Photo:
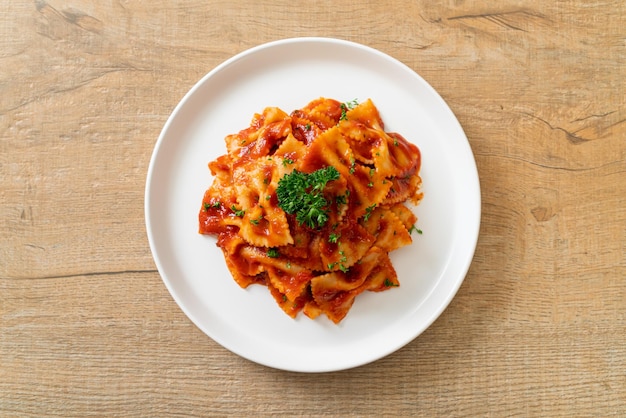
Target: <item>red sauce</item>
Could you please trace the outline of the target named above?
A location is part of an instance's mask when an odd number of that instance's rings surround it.
[[[378,112],[370,102],[351,111],[348,106],[331,99],[318,99],[287,117],[280,109],[272,108],[254,116],[250,126],[236,134],[227,137],[227,153],[208,164],[217,181],[205,194],[198,217],[200,233],[218,235],[218,247],[223,249],[228,267],[239,285],[245,287],[253,283],[265,284],[283,310],[292,317],[304,308],[304,313],[314,318],[322,312],[337,324],[346,314],[357,294],[365,290],[379,291],[399,284],[387,253],[382,249],[384,237],[395,232],[393,222],[381,218],[389,211],[394,212],[393,204],[417,194],[421,157],[419,149],[399,134],[378,131],[384,126]],[[327,203],[324,209],[329,221],[315,230],[298,223],[294,214],[284,214],[278,204],[275,175],[283,169],[277,158],[270,158],[290,134],[307,146],[306,153],[298,143],[281,149],[282,158],[296,162],[298,170],[308,174],[333,164],[340,173],[340,179],[328,182],[322,193]],[[241,178],[250,178],[251,187],[242,192],[245,196],[235,196],[242,189],[234,185],[233,174]],[[377,156],[385,151],[385,146],[389,151],[390,161],[381,163]],[[254,169],[254,175],[246,176],[241,174]],[[326,136],[319,134],[334,127]],[[239,207],[238,200],[247,207]]]
[[[227,225],[223,225],[223,219],[227,216],[232,213],[231,206],[235,203],[232,201],[221,201],[213,197],[211,197],[210,190],[207,190],[198,216],[199,218],[199,232],[203,234],[218,234],[228,232],[234,228]]]

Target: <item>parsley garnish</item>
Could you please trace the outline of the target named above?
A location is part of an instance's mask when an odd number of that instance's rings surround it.
[[[353,175],[356,169],[356,162],[354,158],[352,157],[350,161],[351,165],[350,166],[349,173]]]
[[[217,201],[213,203],[204,202],[203,205],[204,210],[206,211],[211,208],[217,208],[219,209],[221,205],[221,201]]]
[[[291,173],[287,174],[280,179],[276,191],[279,205],[287,214],[295,214],[298,222],[312,228],[319,228],[325,225],[328,219],[328,201],[323,197],[323,192],[328,182],[339,179],[340,175],[338,171],[333,166],[329,166],[308,174],[295,170]]]
[[[345,194],[336,196],[335,200],[338,206],[339,205],[346,205],[348,202],[348,198],[350,194],[350,190],[348,189]]]
[[[395,287],[399,286],[399,285],[393,282],[388,278],[385,278],[384,282],[384,286],[389,287]]]
[[[280,254],[276,248],[269,248],[266,253],[267,256],[271,258],[277,258],[281,255]]]
[[[290,158],[284,158],[282,164],[284,165],[282,166],[287,166],[289,164],[293,164],[294,162],[294,160]]]
[[[423,231],[420,229],[419,229],[414,225],[413,224],[409,230],[409,233],[412,233],[414,231],[421,235],[422,233],[423,235]]]
[[[341,236],[341,234],[339,234],[331,233],[328,238],[328,242],[331,243],[337,243],[338,241]]]
[[[340,263],[334,262],[336,263],[328,263],[327,265],[327,269],[330,271],[334,269],[334,267],[338,265],[339,263],[339,270],[343,272],[343,273],[347,273],[349,270],[350,269],[343,264],[344,263]]]
[[[340,121],[345,120],[347,120],[347,111],[350,110],[354,109],[358,104],[358,99],[351,100],[353,101],[343,103],[340,105],[341,109],[341,112]]]
[[[376,205],[377,204],[372,204],[372,205],[366,208],[366,212],[363,218],[364,221],[367,221],[371,215],[372,211],[375,209]]]
[[[231,210],[234,212],[235,216],[239,217],[243,217],[245,213],[245,210],[236,209],[238,208],[233,204],[231,207]]]

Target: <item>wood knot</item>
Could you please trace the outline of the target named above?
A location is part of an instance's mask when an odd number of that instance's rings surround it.
[[[531,210],[531,212],[535,219],[539,222],[544,222],[548,221],[554,217],[555,215],[556,214],[552,213],[550,209],[542,206],[537,206]]]

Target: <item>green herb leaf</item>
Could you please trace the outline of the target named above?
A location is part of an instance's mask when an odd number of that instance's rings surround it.
[[[366,208],[366,212],[363,218],[364,221],[367,221],[371,215],[372,211],[375,209],[376,205],[377,204],[372,204],[372,205]]]
[[[356,170],[356,162],[354,158],[352,157],[350,161],[351,164],[350,165],[349,173],[353,175]]]
[[[203,207],[204,211],[206,211],[211,208],[219,208],[221,207],[221,203],[220,201],[216,201],[213,203],[205,202],[203,203]]]
[[[384,286],[389,287],[395,287],[399,286],[399,285],[393,282],[388,278],[385,278],[384,282]]]
[[[319,228],[325,225],[328,219],[328,202],[322,194],[328,182],[336,180],[340,177],[339,172],[331,165],[308,174],[295,170],[291,173],[287,174],[280,179],[278,185],[276,192],[278,199],[279,206],[288,214],[295,214],[298,222],[312,228]]]
[[[269,248],[266,253],[267,256],[271,258],[277,258],[281,255],[280,254],[276,248]]]
[[[243,217],[245,213],[245,210],[238,209],[234,204],[231,206],[231,210],[234,212],[235,216],[239,217]]]
[[[423,231],[420,229],[419,229],[414,225],[413,224],[409,230],[410,235],[413,231],[414,231],[421,235],[422,233],[423,235]]]
[[[353,99],[352,101],[342,103],[340,106],[342,113],[341,111],[340,121],[345,120],[347,120],[347,111],[353,109],[358,105],[358,101],[357,99]]]

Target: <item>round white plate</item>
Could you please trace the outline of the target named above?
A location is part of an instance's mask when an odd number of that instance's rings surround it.
[[[186,315],[206,334],[227,349],[247,359],[270,367],[293,371],[310,372],[336,371],[369,363],[393,352],[411,341],[426,329],[444,310],[460,287],[472,260],[478,236],[480,217],[480,188],[474,158],[464,132],[450,109],[433,88],[408,67],[387,55],[365,46],[341,40],[321,38],[295,38],[265,44],[243,52],[224,62],[201,79],[184,97],[168,119],[156,144],[148,171],[145,199],[145,211],[148,239],[157,267],[168,290]],[[224,137],[247,127],[253,115],[268,106],[278,106],[288,113],[319,97],[329,97],[343,102],[371,98],[380,111],[386,130],[398,132],[418,146],[422,154],[423,202],[415,209],[423,235],[413,234],[414,243],[390,254],[402,286],[380,293],[366,292],[358,296],[351,310],[340,324],[336,325],[323,316],[313,321],[302,314],[295,319],[288,317],[277,305],[266,287],[257,285],[242,290],[232,279],[214,238],[198,234],[198,213],[204,192],[213,181],[206,164],[226,151]]]

